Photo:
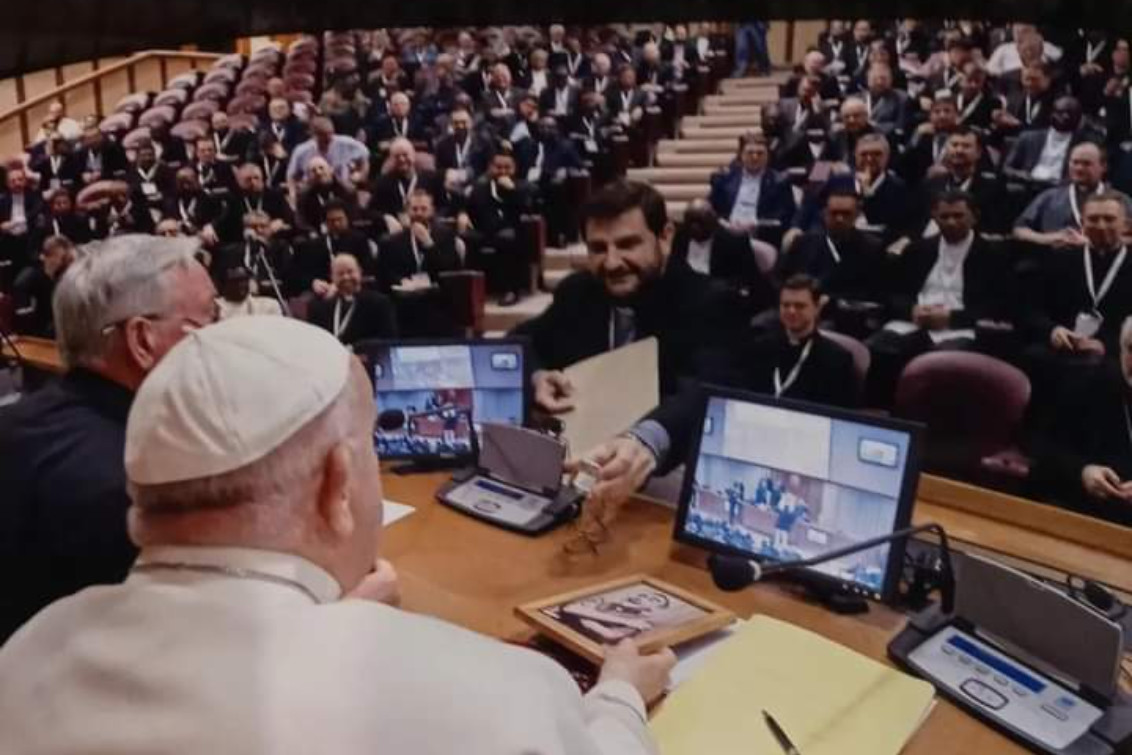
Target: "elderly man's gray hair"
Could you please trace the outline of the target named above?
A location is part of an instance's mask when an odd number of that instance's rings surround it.
[[[68,267],[54,295],[53,310],[61,355],[68,368],[90,364],[103,357],[107,342],[107,328],[131,317],[162,314],[171,306],[172,294],[167,272],[197,264],[194,256],[200,243],[191,238],[168,238],[145,235],[123,235],[85,246],[81,258]]]

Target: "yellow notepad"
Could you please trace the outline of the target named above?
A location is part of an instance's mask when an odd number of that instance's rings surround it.
[[[896,755],[929,714],[935,696],[932,686],[808,631],[768,617],[756,616],[717,649],[691,679],[685,682],[666,700],[650,725],[665,755],[725,755],[778,754],[781,749],[767,728],[760,712],[765,709],[778,721],[803,755]]]

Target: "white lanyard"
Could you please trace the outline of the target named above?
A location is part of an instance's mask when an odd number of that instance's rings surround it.
[[[1041,110],[1042,102],[1040,101],[1031,104],[1031,99],[1030,95],[1026,95],[1025,104],[1025,113],[1027,125],[1032,125],[1034,120],[1036,119]]]
[[[569,91],[568,89],[560,89],[555,91],[556,103],[556,112],[560,114],[565,114],[567,110]]]
[[[830,41],[830,49],[832,54],[832,58],[835,59],[840,58],[842,51],[844,43],[840,41]]]
[[[857,55],[857,70],[860,71],[867,65],[867,54],[868,50],[867,46],[858,45],[856,49]]]
[[[575,56],[567,52],[567,62],[568,70],[572,78],[576,74],[582,58],[582,54],[578,52]]]
[[[607,77],[603,76],[599,78],[595,78],[594,82],[595,86],[595,91],[600,92],[604,92],[607,86],[606,82],[606,78]]]
[[[465,140],[462,147],[459,143],[454,142],[454,148],[457,167],[460,169],[464,168],[467,153],[470,146],[471,140],[470,136],[465,138]]]
[[[870,92],[865,92],[865,97],[868,113],[869,111],[870,118],[874,116],[875,112],[875,107],[879,105],[879,101],[874,103],[872,96]]]
[[[101,155],[99,155],[93,151],[89,151],[87,161],[88,170],[91,172],[101,172],[102,168],[102,160]]]
[[[222,140],[217,132],[212,135],[218,152],[223,152],[231,140],[233,132],[230,129]]]
[[[1076,186],[1071,183],[1068,187],[1069,200],[1071,211],[1077,227],[1079,229],[1083,227],[1082,219],[1076,194]],[[1104,191],[1104,183],[1100,182],[1094,193],[1099,194]]]
[[[500,196],[498,192],[497,185],[496,181],[492,180],[489,183],[490,192],[492,197],[495,202],[501,202]]]
[[[582,120],[583,124],[587,131],[589,135],[590,139],[596,138],[596,123],[590,119],[584,118]]]
[[[946,88],[952,88],[959,77],[959,73],[949,66],[944,73],[944,82]]]
[[[405,119],[393,119],[393,127],[395,135],[403,137],[406,135],[407,127]]]
[[[785,381],[782,380],[780,369],[777,365],[774,371],[775,398],[779,398],[788,390],[789,390],[799,377],[802,368],[810,354],[814,340],[812,336],[803,349],[798,360],[787,376]]]
[[[415,234],[414,234],[411,228],[408,232],[412,252],[415,262],[415,272],[420,272],[422,267],[423,258],[420,252]]]
[[[56,217],[52,219],[52,224],[54,235],[64,235],[61,228],[59,221]]]
[[[1107,43],[1107,40],[1102,40],[1094,47],[1092,43],[1087,42],[1086,55],[1086,63],[1094,63],[1099,54],[1105,47]]]
[[[946,138],[942,139],[938,137],[933,137],[932,144],[933,165],[938,164],[943,154],[946,143]]]
[[[49,157],[49,161],[51,169],[52,177],[58,178],[59,174],[59,170],[62,160],[61,156],[53,156],[55,155]]]
[[[244,262],[244,267],[253,272],[254,276],[255,264],[254,260],[255,256],[252,251],[253,246],[252,242],[249,241],[245,243]]]
[[[623,112],[630,110],[630,105],[632,98],[632,91],[624,91],[620,94],[622,105]]]
[[[842,259],[838,250],[831,237],[827,233],[826,240],[827,246],[834,260],[838,264],[840,264]]]
[[[865,187],[858,178],[857,183],[858,193],[865,197],[867,199],[872,198],[884,182],[887,176],[887,173],[882,173],[870,187]]]
[[[254,207],[246,196],[243,199],[247,212],[263,212],[263,196],[261,195],[258,200],[258,201]]]
[[[327,246],[329,264],[332,266],[335,253],[334,247],[333,245],[332,238],[329,234],[325,237],[326,239],[326,248]]]
[[[144,183],[152,183],[157,169],[157,165],[155,165],[147,172],[142,168],[137,166],[137,172],[142,179]]]
[[[340,338],[342,333],[348,326],[356,308],[356,299],[351,301],[344,316],[341,314],[341,305],[342,301],[339,297],[335,302],[334,316],[333,323],[334,334],[336,338]]]
[[[1120,252],[1110,268],[1098,291],[1095,287],[1094,272],[1089,246],[1085,246],[1083,256],[1087,289],[1093,303],[1094,311],[1099,310],[1100,305],[1113,284],[1118,273],[1124,262],[1127,255],[1127,247],[1122,247]]]
[[[497,90],[495,94],[499,103],[502,108],[508,108],[508,104],[506,96],[503,92]]]
[[[187,224],[192,224],[197,200],[195,198],[186,206],[183,201],[179,201],[179,209],[183,222]]]
[[[810,113],[810,108],[799,101],[797,107],[794,122],[794,131],[801,131]]]
[[[273,122],[272,125],[272,130],[277,140],[281,141],[284,139],[285,131],[285,126],[279,123]]]
[[[397,181],[397,187],[400,194],[403,207],[407,202],[409,197],[415,190],[417,183],[417,174],[414,173],[407,189],[402,184],[400,180]]]
[[[972,114],[983,98],[983,94],[979,93],[963,110],[960,118],[960,122],[965,122]],[[960,97],[960,104],[962,107],[962,94]]]
[[[264,157],[263,161],[264,169],[268,183],[270,184],[273,180],[278,171],[281,161],[275,162],[273,167],[268,157]]]
[[[961,182],[957,183],[954,175],[950,176],[951,188],[960,190],[966,192],[970,190],[971,183],[973,182],[974,174],[973,174]]]

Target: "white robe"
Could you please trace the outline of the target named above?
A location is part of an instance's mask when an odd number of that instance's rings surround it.
[[[301,583],[319,602],[293,585],[219,574],[163,570],[133,572],[123,585],[90,588],[49,606],[0,648],[0,747],[6,755],[76,752],[161,755],[208,753],[270,754],[495,755],[635,754],[656,752],[646,728],[644,706],[637,692],[625,682],[606,682],[582,698],[570,675],[549,659],[442,622],[362,600],[338,600],[339,586],[326,572],[299,557],[263,551],[167,547],[144,550],[138,562],[188,562],[251,569]]]

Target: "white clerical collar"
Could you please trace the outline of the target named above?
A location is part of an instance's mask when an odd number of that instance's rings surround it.
[[[134,567],[168,565],[171,573],[177,570],[191,571],[193,567],[209,568],[213,573],[230,574],[232,579],[238,579],[241,572],[246,573],[249,581],[256,580],[255,574],[267,576],[260,582],[273,582],[277,579],[285,588],[287,583],[292,583],[321,603],[331,603],[343,596],[342,586],[326,570],[297,555],[278,551],[231,547],[155,546],[143,548]],[[162,569],[146,568],[146,578],[154,578],[163,573]]]

